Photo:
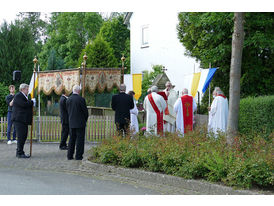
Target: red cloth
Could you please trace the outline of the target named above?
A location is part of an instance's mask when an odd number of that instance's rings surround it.
[[[156,113],[157,117],[157,132],[158,134],[162,134],[163,130],[163,112],[160,112],[160,111],[154,101],[152,97],[152,94],[150,94],[149,93],[148,98],[153,108]]]
[[[166,102],[167,107],[166,107],[165,111],[165,115],[169,115],[168,104],[167,99],[168,101],[168,98],[165,92],[164,91],[161,91],[157,93],[162,96]]]
[[[225,100],[226,98],[227,97],[221,94],[220,94],[216,96],[220,96],[224,98]]]
[[[185,95],[181,97],[182,104],[183,110],[184,129],[184,133],[188,132],[193,130],[193,97],[192,97],[188,95]]]

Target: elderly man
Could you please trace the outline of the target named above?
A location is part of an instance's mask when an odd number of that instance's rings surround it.
[[[24,154],[24,145],[27,138],[28,130],[28,125],[32,125],[32,108],[35,103],[35,99],[30,100],[29,101],[27,96],[29,87],[28,85],[23,83],[24,84],[21,84],[19,88],[19,92],[14,96],[13,103],[13,107],[12,120],[14,123],[15,127],[18,137],[17,146],[16,157],[21,158],[29,158],[30,156]]]
[[[111,102],[112,108],[115,112],[115,122],[117,129],[118,133],[122,136],[127,134],[129,129],[130,119],[130,110],[134,108],[134,104],[133,97],[125,93],[126,89],[126,85],[125,84],[121,84],[120,86],[120,90],[119,94],[113,95],[112,98],[112,104]]]
[[[67,157],[68,160],[72,160],[73,158],[75,147],[75,142],[76,144],[76,152],[75,159],[78,160],[82,160],[83,158],[84,149],[85,137],[85,130],[86,124],[88,117],[88,112],[85,99],[79,95],[80,91],[80,86],[78,85],[74,85],[73,88],[73,94],[67,99],[66,103],[68,114],[70,132],[70,136],[68,148]]]
[[[177,92],[173,89],[173,86],[170,81],[167,81],[165,87],[166,85],[166,89],[164,91],[168,99],[166,102],[167,102],[167,107],[163,115],[164,125],[164,132],[175,132],[175,128],[176,114],[174,111],[174,105],[176,101],[178,98]]]
[[[192,131],[193,129],[194,111],[196,111],[197,107],[196,103],[193,97],[189,95],[188,94],[188,89],[184,88],[182,92],[182,94],[181,98],[178,98],[174,106],[174,110],[176,113],[176,121],[177,131],[182,135],[188,131]]]
[[[160,134],[163,132],[163,113],[167,105],[166,106],[166,102],[164,99],[161,95],[157,94],[158,90],[158,87],[156,86],[152,86],[151,89],[151,94],[149,94],[145,97],[144,104],[144,108],[146,111],[146,131],[149,133],[154,133],[155,135]]]
[[[213,133],[216,138],[219,131],[220,132],[226,132],[228,117],[228,101],[224,94],[219,87],[215,87],[214,91],[213,92],[213,97],[214,99],[209,110],[209,114],[208,131]]]

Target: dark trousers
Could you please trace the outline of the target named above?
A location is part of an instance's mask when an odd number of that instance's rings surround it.
[[[75,159],[78,160],[82,160],[83,158],[84,149],[85,137],[85,128],[70,128],[70,137],[68,146],[68,150],[67,157],[68,159],[72,159],[74,154],[75,146],[76,143],[76,152]]]
[[[122,123],[116,122],[116,125],[118,133],[120,136],[123,136],[127,134],[129,130],[129,124],[127,123]]]
[[[17,132],[18,137],[17,140],[18,138],[17,145],[17,150],[16,154],[19,155],[25,154],[24,153],[24,145],[27,138],[28,130],[28,125],[25,124],[20,122],[14,122],[15,128]]]
[[[13,122],[11,121],[12,111],[8,111],[7,117],[8,123],[7,133],[7,137],[8,141],[11,140],[11,131]],[[15,125],[13,128],[13,140],[16,140],[16,134]]]
[[[61,141],[59,147],[67,146],[66,142],[68,138],[69,132],[69,125],[67,124],[62,124],[61,139]]]

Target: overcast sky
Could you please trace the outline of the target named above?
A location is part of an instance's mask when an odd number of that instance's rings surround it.
[[[1,2],[0,13],[0,24],[2,24],[5,18],[9,23],[14,20],[19,12],[27,12],[34,11],[45,12],[68,11],[104,12],[122,12],[150,10],[152,13],[155,9],[166,11],[166,10],[179,11],[242,11],[274,12],[274,5],[272,0],[249,0],[247,4],[246,1],[234,0],[186,0],[102,0],[98,1],[88,0],[73,1],[63,0],[49,0],[45,1],[37,0],[6,0]]]

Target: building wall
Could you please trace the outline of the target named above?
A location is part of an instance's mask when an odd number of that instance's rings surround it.
[[[174,12],[151,12],[146,11],[142,12],[134,12],[131,17],[130,21],[131,39],[131,69],[132,73],[142,73],[142,71],[147,70],[151,71],[153,65],[161,64],[167,69],[166,73],[172,83],[176,85],[175,89],[181,91],[184,86],[183,77],[188,74],[193,73],[195,64],[195,70],[197,73],[199,65],[193,58],[187,57],[184,54],[185,50],[183,46],[178,40],[176,27],[178,23],[178,13]],[[142,26],[148,26],[148,39],[149,47],[142,48]]]

